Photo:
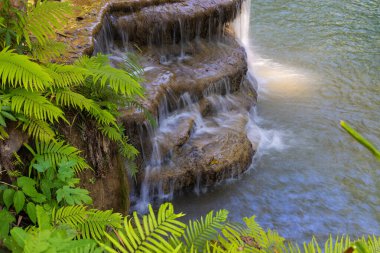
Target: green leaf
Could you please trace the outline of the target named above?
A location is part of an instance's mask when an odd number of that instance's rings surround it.
[[[50,215],[46,212],[42,206],[37,205],[36,208],[36,210],[37,222],[41,230],[45,229],[49,229],[51,228],[50,219]]]
[[[52,167],[51,163],[47,160],[44,160],[42,156],[41,159],[37,159],[37,163],[33,164],[32,167],[36,169],[38,172],[42,173],[46,171],[47,170]]]
[[[4,203],[8,209],[9,209],[13,202],[13,197],[15,193],[15,191],[14,190],[9,188],[10,189],[6,189],[3,193],[3,199]]]
[[[30,202],[29,202],[26,207],[27,213],[30,219],[33,223],[36,223],[37,219],[36,211],[36,207],[34,203]]]
[[[10,225],[11,223],[16,221],[15,217],[8,211],[5,209],[4,209],[0,211],[0,240],[9,234]]]
[[[31,61],[27,56],[14,53],[12,50],[8,50],[8,48],[4,48],[0,53],[0,77],[2,88],[5,88],[6,86],[17,87],[21,87],[27,90],[44,90],[52,81],[51,77],[46,73],[40,65]]]
[[[89,193],[88,190],[83,189],[79,188],[71,188],[68,186],[64,186],[56,192],[58,204],[60,201],[65,200],[66,203],[70,205],[78,204],[82,204],[83,203],[88,204],[92,203],[92,199],[89,197]]]
[[[8,95],[11,100],[11,109],[16,113],[20,113],[26,115],[27,117],[52,123],[59,121],[59,119],[65,120],[63,111],[58,107],[54,105],[45,97],[39,92],[33,92],[20,88],[18,89],[12,89]]]
[[[50,200],[51,198],[51,189],[54,188],[54,183],[52,181],[45,178],[40,181],[40,188],[45,197]]]
[[[1,111],[2,116],[3,116],[8,119],[12,121],[16,121],[17,119],[10,113],[6,111]]]
[[[42,194],[38,193],[35,187],[33,186],[37,183],[32,178],[26,177],[19,177],[17,180],[17,185],[22,188],[22,190],[27,196],[31,197],[34,202],[38,203],[42,203],[46,201],[46,197]]]
[[[15,209],[17,214],[23,209],[25,202],[25,196],[23,192],[21,191],[17,191],[14,195],[13,201],[14,203]]]
[[[27,232],[23,230],[23,229],[19,227],[16,227],[12,229],[11,232],[10,231],[12,237],[18,245],[19,246],[22,248],[24,248],[26,240],[27,240],[28,236]]]
[[[369,150],[376,158],[380,160],[380,150],[377,149],[370,141],[365,138],[354,129],[347,123],[345,121],[341,121],[340,124],[349,134],[361,144]]]
[[[75,161],[71,161],[74,163],[60,164],[59,167],[57,177],[60,180],[64,182],[74,177],[75,173],[73,166],[76,164]]]
[[[17,180],[17,185],[22,188],[28,186],[32,186],[36,185],[36,181],[33,179],[29,177],[19,177]]]

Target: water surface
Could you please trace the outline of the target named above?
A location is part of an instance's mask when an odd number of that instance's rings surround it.
[[[380,2],[376,0],[369,1],[327,0],[318,1],[262,0],[252,0],[249,32],[249,63],[259,86],[258,106],[251,112],[253,120],[248,128],[250,134],[259,141],[259,148],[250,171],[239,179],[224,183],[200,195],[192,194],[175,198],[174,203],[177,211],[183,211],[190,217],[206,214],[209,210],[224,208],[230,210],[230,219],[237,220],[245,216],[256,215],[259,222],[263,227],[276,229],[286,238],[299,242],[308,241],[314,233],[318,238],[325,239],[330,233],[334,235],[343,234],[359,235],[364,234],[380,234],[380,163],[366,150],[358,144],[339,127],[339,120],[346,120],[380,148]]]

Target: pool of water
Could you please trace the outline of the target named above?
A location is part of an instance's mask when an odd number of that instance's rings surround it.
[[[174,199],[176,210],[187,213],[189,218],[206,214],[210,209],[229,209],[231,219],[238,220],[245,216],[256,215],[259,223],[265,228],[272,228],[288,239],[299,242],[308,241],[313,234],[324,240],[328,235],[349,234],[356,236],[364,234],[380,234],[380,164],[367,150],[357,143],[339,127],[339,121],[344,119],[380,148],[380,2],[376,0],[360,1],[332,1],[252,0],[249,18],[248,48],[251,71],[258,82],[258,105],[251,111],[252,119],[249,134],[255,135],[259,142],[259,147],[250,170],[239,179],[223,183],[198,195],[190,193]]]

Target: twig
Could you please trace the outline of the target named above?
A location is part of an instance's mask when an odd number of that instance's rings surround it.
[[[0,181],[0,184],[3,184],[16,189],[17,191],[18,187],[7,183],[2,181]]]

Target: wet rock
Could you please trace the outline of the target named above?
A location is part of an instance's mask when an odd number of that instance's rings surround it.
[[[10,171],[14,169],[13,157],[13,154],[18,152],[23,145],[23,144],[27,142],[29,138],[27,134],[19,129],[14,122],[8,122],[8,126],[4,129],[8,134],[8,138],[4,139],[5,140],[0,140],[0,171],[1,171],[5,170]],[[2,177],[3,173],[0,173],[0,180]]]
[[[242,112],[234,111],[235,115],[229,124],[224,126],[215,126],[215,130],[209,130],[204,132],[200,131],[192,136],[186,144],[174,150],[170,163],[161,166],[160,170],[155,171],[149,175],[149,183],[153,185],[160,183],[163,187],[163,191],[167,192],[171,190],[178,191],[188,188],[193,189],[196,183],[205,186],[210,186],[222,180],[237,176],[246,170],[251,162],[254,150],[250,141],[248,140],[245,129],[247,118]]]
[[[112,13],[118,19],[115,23],[116,30],[120,32],[128,35],[126,39],[142,45],[147,44],[173,44],[185,41],[189,41],[197,37],[204,37],[221,36],[224,28],[224,24],[234,19],[241,5],[242,0],[216,0],[212,1],[196,0],[181,1],[183,2],[166,3],[140,8],[136,11],[126,14]]]
[[[181,60],[181,49],[177,47],[170,48],[171,53],[168,58],[163,60],[160,49],[155,47],[143,48],[143,53],[139,54],[140,63],[145,70],[143,85],[146,91],[146,99],[140,102],[156,117],[160,117],[159,112],[160,104],[164,99],[169,99],[169,106],[168,110],[171,111],[178,108],[177,104],[180,96],[186,92],[190,94],[194,99],[199,100],[204,96],[204,92],[221,82],[225,81],[229,81],[229,92],[233,92],[239,90],[240,84],[244,81],[247,70],[246,55],[244,49],[238,45],[236,41],[231,37],[225,37],[223,43],[219,42],[212,43],[202,40],[191,43]],[[131,111],[131,109],[122,109],[122,113],[121,119],[125,122],[133,121],[142,123],[145,119],[142,112]],[[232,64],[225,64],[229,62]]]
[[[137,108],[122,108],[120,117],[133,144],[141,150],[141,156],[136,160],[141,172],[138,179],[140,185],[145,178],[150,184],[159,186],[159,191],[180,191],[186,188],[192,188],[197,184],[208,186],[229,177],[237,176],[248,168],[255,148],[247,137],[245,128],[248,120],[248,111],[255,101],[255,91],[245,86],[247,67],[245,51],[236,42],[227,26],[240,10],[241,0],[111,0],[93,1],[84,0],[75,2],[86,13],[75,13],[80,19],[68,25],[65,36],[59,37],[73,48],[59,61],[72,62],[81,54],[91,55],[98,52],[109,53],[118,56],[126,51],[135,51],[145,71],[143,85],[146,90],[146,99],[140,101],[158,123],[157,129],[147,122],[144,112]],[[100,138],[78,138],[77,134],[70,133],[66,135],[79,147],[85,151],[84,156],[93,161],[97,174],[86,174],[81,177],[85,185],[92,193],[97,207],[123,209],[127,207],[127,183],[124,164],[114,147]],[[160,167],[144,174],[144,168],[149,160],[153,160],[155,151],[161,159],[150,165]],[[171,131],[165,132],[160,130],[168,117],[175,118],[175,127],[168,127]],[[188,117],[178,117],[187,113]],[[194,118],[194,111],[199,114]]]

